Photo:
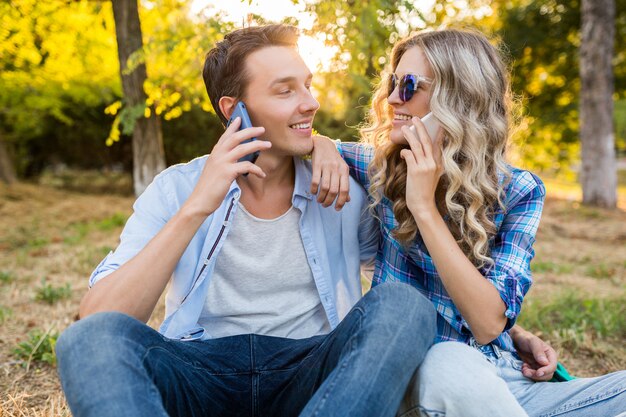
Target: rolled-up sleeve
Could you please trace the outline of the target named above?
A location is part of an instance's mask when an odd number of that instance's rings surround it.
[[[526,171],[520,180],[526,182],[525,193],[515,195],[510,207],[506,207],[506,213],[498,232],[494,239],[491,256],[495,263],[484,275],[488,278],[498,290],[502,299],[506,306],[505,315],[508,319],[505,330],[510,329],[514,324],[521,310],[522,302],[532,283],[530,264],[535,252],[533,246],[543,207],[545,196],[545,188],[540,179]]]
[[[128,220],[120,236],[120,242],[117,248],[106,256],[98,265],[92,273],[89,280],[90,289],[95,283],[109,275],[140,252],[155,235],[160,231],[170,218],[172,211],[168,204],[168,196],[164,189],[163,176],[159,174],[135,202],[133,206],[133,213]]]
[[[350,170],[350,175],[361,184],[365,188],[369,187],[368,167],[374,156],[374,151],[373,147],[362,143],[350,142],[342,142],[336,139],[335,144],[341,156],[348,165]]]

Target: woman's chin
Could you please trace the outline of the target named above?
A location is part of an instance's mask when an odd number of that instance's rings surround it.
[[[404,135],[400,129],[393,129],[391,133],[390,134],[390,141],[395,144],[402,145],[404,145],[409,144],[404,136]]]

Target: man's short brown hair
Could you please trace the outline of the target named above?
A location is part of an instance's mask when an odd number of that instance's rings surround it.
[[[225,125],[228,121],[219,108],[219,100],[224,96],[239,98],[243,97],[245,90],[249,81],[249,75],[246,70],[245,60],[248,55],[262,48],[272,46],[284,46],[296,48],[299,34],[297,27],[281,24],[254,27],[250,27],[237,30],[228,34],[210,50],[206,56],[203,72],[203,77],[209,98],[216,113]]]

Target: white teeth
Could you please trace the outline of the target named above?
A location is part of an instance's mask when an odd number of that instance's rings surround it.
[[[408,115],[396,114],[394,116],[394,120],[403,120],[407,121],[412,119],[412,116]]]
[[[298,129],[307,129],[311,127],[311,123],[302,123],[298,124],[290,125],[291,128]]]

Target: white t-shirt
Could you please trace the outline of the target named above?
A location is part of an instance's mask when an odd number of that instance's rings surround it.
[[[207,295],[199,323],[212,338],[251,333],[298,339],[329,333],[330,325],[320,299],[305,252],[299,230],[300,211],[292,206],[287,212],[275,219],[259,219],[251,214],[239,203],[232,225],[217,259],[215,269],[208,287]]]

